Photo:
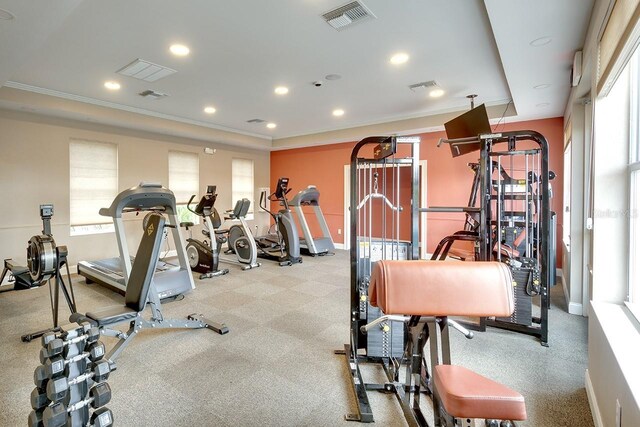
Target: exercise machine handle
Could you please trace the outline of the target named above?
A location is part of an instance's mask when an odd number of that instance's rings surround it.
[[[452,327],[463,334],[467,339],[472,339],[474,336],[473,332],[464,327],[459,323],[456,321],[451,319],[447,319],[447,322],[450,327]]]
[[[191,212],[197,215],[197,214],[190,206],[193,200],[196,196],[195,194],[191,196],[191,197],[187,203],[187,209]]]

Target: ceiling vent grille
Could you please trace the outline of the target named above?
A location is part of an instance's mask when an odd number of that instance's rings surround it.
[[[357,22],[365,21],[371,19],[375,19],[376,17],[361,1],[353,1],[343,6],[325,13],[322,15],[326,22],[334,28],[339,31]]]
[[[158,92],[151,90],[146,90],[144,91],[139,93],[140,96],[151,99],[159,99],[169,96],[165,93]]]
[[[414,84],[410,85],[409,88],[410,89],[415,92],[425,92],[430,89],[438,86],[436,82],[432,80],[433,81],[428,81]]]
[[[148,82],[153,82],[177,72],[178,71],[140,59],[137,59],[116,72],[122,75],[142,80]]]
[[[254,119],[247,120],[247,123],[258,124],[266,122],[266,120],[256,118]]]

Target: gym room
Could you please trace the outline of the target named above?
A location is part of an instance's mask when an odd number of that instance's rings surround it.
[[[640,0],[282,0],[278,1],[58,0],[54,2],[0,1],[0,256],[3,263],[0,281],[0,426],[331,426],[347,425],[479,427],[640,427]]]

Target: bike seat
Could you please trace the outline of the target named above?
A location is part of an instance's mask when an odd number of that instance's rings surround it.
[[[189,227],[193,227],[194,225],[194,223],[192,222],[181,222],[180,225],[180,227],[189,228]]]

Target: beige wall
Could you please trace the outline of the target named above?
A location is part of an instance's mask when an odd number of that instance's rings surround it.
[[[168,150],[199,152],[200,166],[200,189],[211,183],[218,186],[217,210],[222,211],[233,208],[231,182],[231,161],[233,157],[254,159],[255,194],[257,199],[259,187],[269,187],[269,152],[237,148],[213,143],[208,143],[65,120],[58,120],[30,114],[0,110],[0,198],[3,204],[0,214],[0,258],[12,258],[21,264],[25,262],[27,242],[31,236],[41,233],[42,223],[39,216],[39,204],[54,203],[54,214],[52,228],[57,245],[67,245],[69,252],[69,263],[74,266],[77,261],[104,258],[118,255],[114,233],[70,237],[69,232],[69,166],[68,145],[70,138],[77,138],[116,143],[118,147],[119,175],[119,191],[134,186],[141,181],[157,181],[168,186]],[[127,222],[127,232],[135,231],[128,241],[132,252],[137,246],[139,225],[137,219]],[[255,222],[263,232],[268,225],[269,216],[258,214]],[[204,154],[203,146],[217,148],[214,155]]]

